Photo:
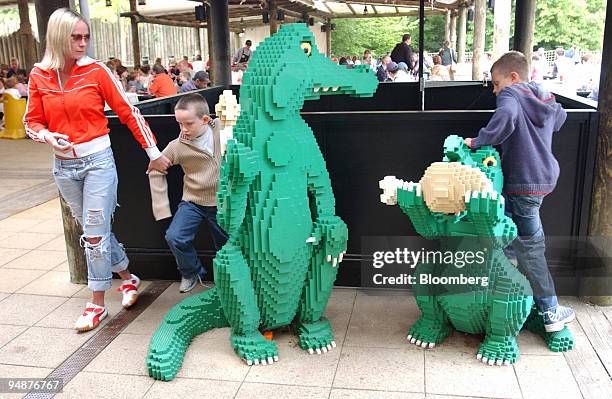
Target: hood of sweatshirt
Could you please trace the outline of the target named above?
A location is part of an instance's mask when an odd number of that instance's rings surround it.
[[[555,100],[555,96],[540,85],[533,82],[527,83],[517,83],[503,89],[499,96],[508,95],[513,97],[518,101],[526,116],[535,127],[542,127],[558,114],[560,106]]]

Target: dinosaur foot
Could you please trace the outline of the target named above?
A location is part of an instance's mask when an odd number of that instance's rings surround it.
[[[272,364],[279,361],[278,350],[275,342],[271,340],[267,340],[259,331],[242,334],[236,334],[232,333],[230,340],[236,354],[245,361],[247,365],[265,365]]]
[[[319,354],[326,353],[336,347],[330,323],[327,319],[322,318],[321,320],[315,322],[305,323],[298,323],[296,327],[296,331],[299,337],[299,344],[302,349],[307,350],[309,354]]]
[[[501,337],[491,338],[487,337],[484,342],[480,347],[476,356],[476,359],[486,364],[500,366],[514,364],[519,356],[519,352],[515,337]]]
[[[525,327],[532,332],[542,337],[542,338],[546,343],[549,349],[553,352],[566,352],[573,349],[575,345],[575,340],[567,325],[562,330],[557,332],[546,332],[545,330],[542,316],[534,309],[525,323]]]
[[[420,318],[410,329],[406,338],[410,343],[420,347],[429,349],[434,348],[437,344],[442,343],[451,331],[450,327],[446,324]]]

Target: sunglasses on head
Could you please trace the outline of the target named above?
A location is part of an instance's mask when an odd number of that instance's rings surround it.
[[[90,39],[90,34],[71,34],[71,37],[73,41],[78,42],[82,41],[83,39],[88,42]]]

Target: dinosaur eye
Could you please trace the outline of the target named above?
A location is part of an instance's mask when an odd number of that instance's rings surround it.
[[[497,166],[497,161],[495,157],[493,156],[489,156],[483,160],[483,164],[488,167],[493,167]]]
[[[312,52],[312,47],[311,43],[307,42],[302,42],[301,45],[301,47],[306,55],[310,57]]]

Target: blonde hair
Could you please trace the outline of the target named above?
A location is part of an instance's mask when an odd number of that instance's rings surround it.
[[[46,35],[46,48],[44,56],[40,64],[41,69],[63,69],[65,61],[65,55],[70,52],[70,46],[71,36],[76,24],[80,21],[84,22],[87,26],[89,32],[91,32],[89,24],[81,15],[74,11],[64,8],[60,8],[53,12],[49,19]]]

